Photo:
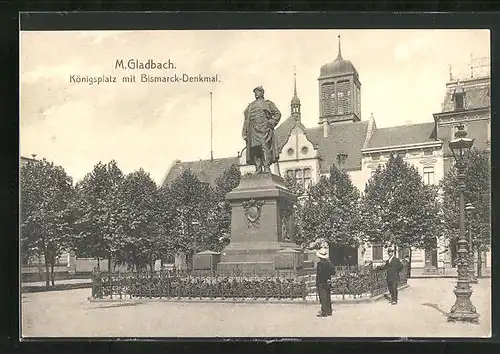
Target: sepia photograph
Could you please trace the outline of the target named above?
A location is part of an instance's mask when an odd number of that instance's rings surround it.
[[[491,338],[491,74],[490,31],[481,29],[421,29],[403,30],[334,29],[270,30],[236,30],[20,31],[19,224],[20,339],[80,337],[133,338],[250,338],[358,337]]]

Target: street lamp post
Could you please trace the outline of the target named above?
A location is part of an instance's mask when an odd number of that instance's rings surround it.
[[[458,321],[477,322],[479,315],[471,301],[472,289],[469,282],[469,256],[467,248],[467,242],[465,234],[465,205],[464,201],[465,179],[465,162],[466,156],[474,143],[473,139],[467,137],[467,132],[464,126],[460,125],[455,133],[455,138],[448,143],[456,162],[457,174],[459,182],[459,191],[460,195],[459,200],[460,218],[459,222],[460,228],[460,232],[458,241],[457,262],[456,260],[457,268],[458,278],[454,293],[456,297],[456,302],[451,308],[448,314],[448,321]]]
[[[469,268],[469,279],[470,283],[478,284],[478,280],[475,274],[474,257],[474,252],[472,238],[472,218],[474,209],[475,209],[472,203],[467,203],[465,208],[467,212],[468,223],[469,241],[469,256],[470,258],[469,263],[470,261]]]

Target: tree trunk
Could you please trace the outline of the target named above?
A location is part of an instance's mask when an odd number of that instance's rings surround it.
[[[186,259],[187,263],[186,261],[188,268],[189,266],[190,270],[192,270],[194,269],[194,252],[189,252],[188,258],[190,259]]]
[[[50,279],[49,266],[47,253],[44,254],[44,259],[46,274],[46,288],[49,288],[50,284]]]
[[[411,272],[412,256],[412,249],[410,246],[409,251],[409,256],[408,273],[408,278],[412,277],[411,276]]]
[[[54,268],[54,259],[51,259],[51,279],[52,287],[56,286],[55,285],[55,281]]]
[[[108,273],[111,274],[111,267],[112,257],[113,256],[109,255],[108,260]]]
[[[97,267],[100,271],[100,257],[97,257]]]

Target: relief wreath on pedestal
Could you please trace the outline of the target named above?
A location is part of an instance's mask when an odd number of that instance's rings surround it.
[[[283,209],[281,212],[281,237],[283,241],[291,241],[291,236],[289,226],[289,222],[291,215],[291,210],[287,209]]]
[[[256,227],[258,226],[261,214],[261,209],[264,204],[264,201],[251,199],[251,200],[242,202],[242,205],[244,209],[244,212],[248,222],[246,227]]]

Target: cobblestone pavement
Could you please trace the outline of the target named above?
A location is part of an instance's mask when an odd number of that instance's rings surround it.
[[[333,317],[320,318],[316,316],[319,304],[272,304],[192,303],[146,302],[135,304],[99,303],[87,301],[91,289],[83,289],[44,293],[22,294],[22,336],[30,337],[205,337],[385,337],[489,337],[491,332],[491,279],[480,279],[479,284],[473,286],[472,300],[481,316],[478,324],[448,323],[444,314],[455,303],[454,288],[454,279],[409,279],[409,288],[399,292],[399,305],[393,306],[383,299],[373,303],[347,304],[335,304]]]

